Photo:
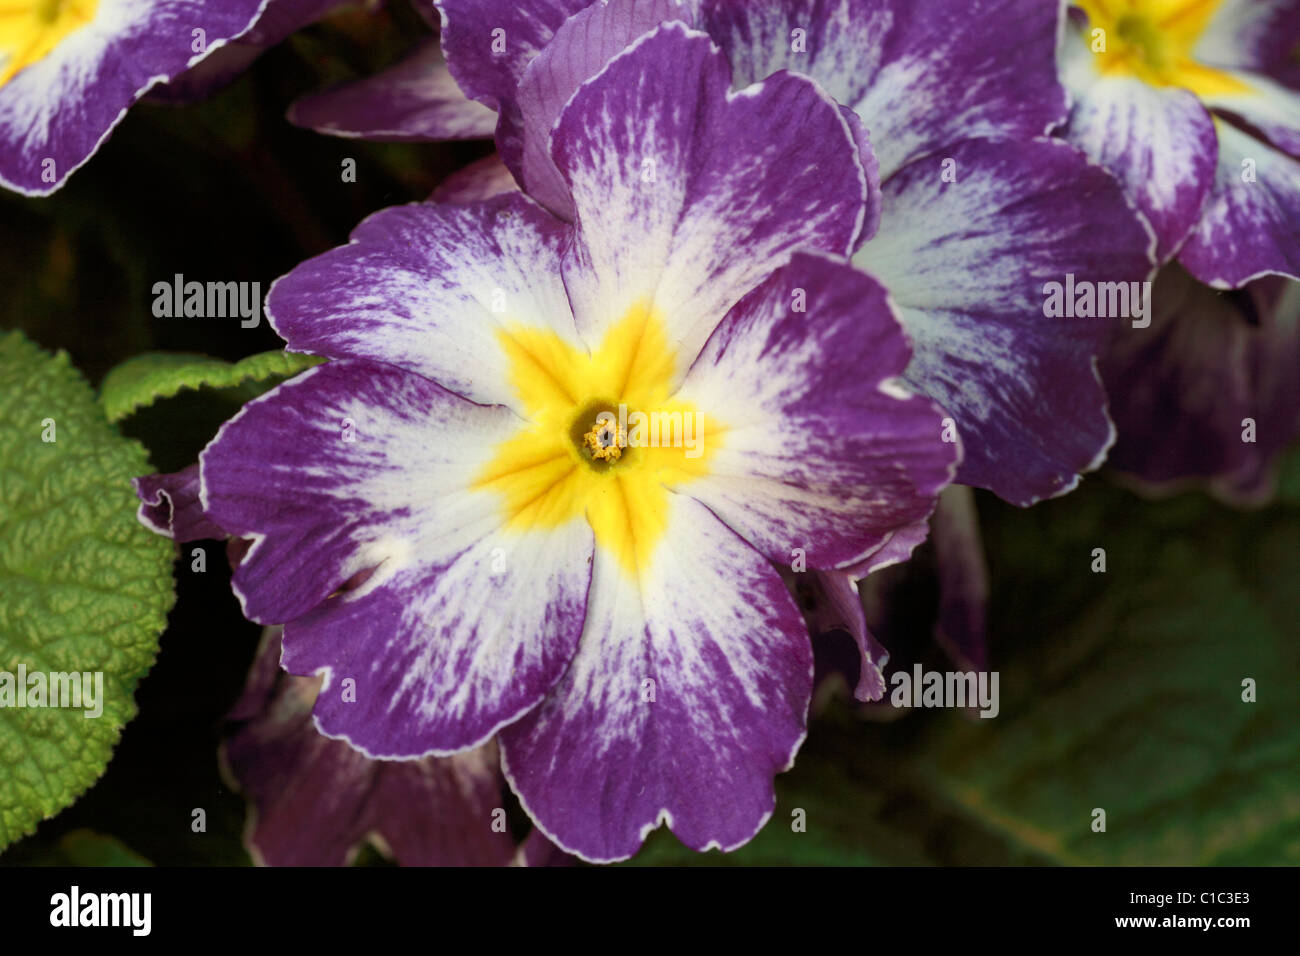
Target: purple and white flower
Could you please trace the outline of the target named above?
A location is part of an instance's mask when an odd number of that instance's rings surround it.
[[[1042,138],[1067,119],[1067,95],[1056,77],[1055,54],[1063,10],[1041,0],[979,0],[958,8],[946,0],[641,0],[542,0],[522,4],[500,0],[436,0],[443,17],[442,45],[452,74],[467,95],[498,110],[497,145],[502,160],[526,192],[563,218],[572,217],[571,200],[548,154],[549,132],[570,94],[621,48],[661,21],[681,19],[707,32],[729,57],[737,86],[789,69],[814,78],[844,107],[857,131],[873,194],[880,189],[853,260],[886,285],[916,349],[906,380],[945,406],[965,445],[958,481],[990,489],[1014,504],[1026,505],[1073,489],[1082,473],[1098,467],[1114,437],[1096,367],[1118,318],[1048,319],[1044,314],[1044,285],[1071,277],[1085,283],[1145,281],[1153,271],[1150,230],[1114,180],[1067,144]]]
[[[1196,278],[1217,288],[1235,288],[1271,273],[1300,279],[1300,92],[1294,84],[1294,65],[1286,58],[1300,40],[1300,3],[1295,0],[1078,0],[1079,9],[1063,36],[1059,68],[1075,100],[1064,134],[1119,177],[1155,228],[1161,264],[1175,257]]]
[[[254,26],[267,0],[15,0],[0,8],[0,186],[34,197],[52,193],[97,151],[131,106],[156,85],[176,77]]]
[[[518,192],[467,205],[417,204],[378,212],[354,231],[351,244],[306,262],[272,287],[267,314],[290,348],[332,358],[246,406],[201,454],[201,511],[220,528],[253,542],[232,580],[247,617],[284,626],[284,666],[293,673],[323,675],[315,725],[374,757],[418,758],[470,751],[498,735],[506,775],[532,819],[558,845],[591,860],[624,859],[662,822],[694,849],[739,847],[774,809],[772,777],[790,765],[804,735],[813,666],[806,628],[775,567],[798,551],[814,569],[856,566],[929,514],[955,467],[958,446],[942,441],[940,411],[900,383],[911,353],[881,285],[846,263],[871,212],[871,191],[851,122],[814,82],[784,73],[734,93],[726,60],[708,38],[675,23],[641,36],[573,94],[555,122],[550,149],[574,205],[574,223],[564,223]],[[668,423],[675,440],[635,442],[636,413]]]

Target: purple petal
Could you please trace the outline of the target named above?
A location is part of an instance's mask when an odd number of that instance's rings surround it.
[[[989,585],[988,573],[973,492],[964,485],[953,485],[944,489],[931,523],[939,585],[940,603],[935,632],[936,639],[958,666],[966,670],[982,671],[987,667],[986,629],[986,609]]]
[[[228,534],[206,517],[200,501],[199,467],[197,463],[175,473],[151,475],[133,479],[133,486],[141,502],[137,514],[141,523],[157,533],[181,542],[208,539],[224,539]]]
[[[499,495],[473,487],[504,441],[517,433],[520,420],[504,407],[473,405],[421,377],[387,366],[344,360],[317,367],[245,406],[201,454],[204,503],[212,518],[235,534],[255,541],[231,580],[247,617],[266,623],[286,622],[284,667],[297,674],[324,673],[326,681],[314,712],[321,732],[345,738],[371,756],[406,757],[448,753],[479,745],[503,725],[534,706],[559,678],[576,648],[585,613],[594,536],[582,518],[523,535],[501,525]],[[355,589],[340,590],[365,571],[374,571]]]
[[[413,371],[479,403],[519,404],[508,377],[508,357],[501,344],[501,331],[514,319],[548,323],[565,342],[579,342],[560,273],[559,252],[568,235],[566,227],[520,193],[512,193],[469,206],[418,204],[389,208],[371,216],[353,231],[351,243],[306,261],[272,285],[265,308],[273,326],[293,350],[335,357],[366,358]]]
[[[452,78],[435,39],[421,41],[401,62],[373,75],[332,89],[300,98],[289,107],[288,118],[293,124],[331,135],[381,141],[428,141],[491,138],[497,122],[496,112],[465,97]]]
[[[1056,76],[1055,51],[1061,5],[1040,0],[975,0],[954,7],[952,0],[702,0],[700,24],[728,53],[738,85],[757,81],[781,69],[801,72],[819,81],[838,101],[853,108],[864,121],[878,155],[882,180],[912,159],[967,137],[1043,135],[1064,119],[1066,98]]]
[[[523,141],[519,177],[527,192],[562,218],[572,220],[575,211],[565,182],[550,155],[550,133],[565,104],[581,84],[598,73],[625,45],[664,22],[680,18],[684,12],[677,0],[612,0],[596,3],[573,16],[557,30],[553,39],[526,67],[516,94],[523,119]]]
[[[341,7],[353,5],[354,0],[269,0],[255,24],[251,29],[171,80],[153,89],[147,97],[151,101],[184,104],[204,99],[229,83],[251,65],[262,53],[281,42],[299,29],[325,17]]]
[[[1137,282],[1149,276],[1151,236],[1110,175],[1087,162],[1079,151],[1057,141],[970,140],[908,166],[884,183],[884,215],[879,232],[853,259],[882,281],[898,308],[915,350],[906,380],[944,407],[955,421],[965,455],[956,480],[992,490],[1012,503],[1023,505],[1072,489],[1080,473],[1097,467],[1113,437],[1094,363],[1121,318],[1047,318],[1045,285],[1050,282]],[[944,161],[951,160],[956,182],[944,182]]]
[[[278,631],[270,630],[252,670],[249,689],[231,719],[246,721],[223,746],[224,763],[251,802],[247,847],[257,862],[277,866],[337,866],[349,863],[362,843],[369,840],[403,865],[428,866],[505,865],[515,850],[509,833],[493,825],[502,802],[502,780],[494,744],[451,757],[406,761],[374,761],[340,741],[323,737],[312,724],[311,713],[319,685],[318,679],[285,675],[278,670],[280,642]],[[251,706],[254,695],[262,697],[255,708]]]
[[[677,397],[689,406],[706,409],[723,423],[714,448],[707,432],[698,437],[710,456],[708,473],[684,488],[770,560],[784,564],[801,557],[810,568],[831,569],[858,563],[879,551],[894,532],[924,519],[933,509],[938,491],[952,479],[957,457],[957,445],[942,441],[942,414],[929,400],[909,394],[899,383],[911,351],[883,290],[873,279],[848,265],[801,252],[737,304],[720,323],[689,372]]]
[[[1213,121],[1195,93],[1176,87],[1155,88],[1135,77],[1099,74],[1086,39],[1069,29],[1063,48],[1062,73],[1075,98],[1065,136],[1094,160],[1114,174],[1151,223],[1158,237],[1157,256],[1162,263],[1174,254],[1198,221],[1213,183],[1217,147]]]
[[[436,202],[466,204],[476,203],[509,192],[518,191],[519,187],[509,170],[501,160],[499,154],[494,153],[469,165],[446,178],[431,194],[430,200]]]
[[[1101,365],[1119,435],[1108,462],[1150,493],[1177,491],[1190,481],[1209,480],[1219,495],[1239,503],[1255,503],[1271,494],[1271,471],[1277,456],[1300,432],[1300,380],[1294,372],[1300,365],[1300,285],[1277,279],[1258,280],[1237,293],[1224,293],[1197,282],[1176,265],[1161,271],[1156,288],[1157,311],[1149,328],[1122,331]],[[1243,441],[1245,419],[1255,420],[1255,442]]]
[[[803,614],[805,624],[817,647],[818,639],[834,631],[845,631],[851,636],[858,650],[858,666],[854,696],[861,701],[880,700],[886,688],[884,669],[889,659],[889,653],[868,630],[854,574],[844,571],[811,571],[796,573],[780,565],[778,570]],[[848,659],[842,663],[846,679],[853,680]]]
[[[1300,162],[1222,120],[1214,121],[1219,143],[1215,182],[1202,218],[1179,254],[1179,261],[1198,279],[1217,288],[1236,288],[1270,273],[1300,279]]]
[[[558,845],[590,861],[612,861],[633,855],[648,832],[665,821],[681,841],[695,849],[733,849],[752,837],[774,810],[773,776],[789,767],[802,738],[811,690],[812,656],[803,623],[777,572],[693,499],[671,495],[668,530],[652,567],[636,581],[606,551],[597,550],[588,627],[572,667],[539,709],[502,731],[503,767],[518,797],[540,829]]]
[[[798,248],[846,254],[860,233],[866,210],[867,181],[851,130],[835,104],[812,81],[784,73],[742,93],[730,94],[727,61],[707,37],[673,22],[640,39],[573,95],[552,135],[552,155],[567,178],[576,207],[580,234],[564,258],[565,280],[583,338],[594,342],[633,308],[648,308],[661,315],[684,360],[689,362],[730,307]]]
[[[517,88],[527,66],[549,42],[566,19],[588,6],[592,0],[474,0],[433,0],[441,14],[441,44],[453,76],[467,96],[497,111],[500,115],[496,144],[509,168],[517,171],[523,144],[522,119],[516,97]]]
[[[144,0],[130,5],[100,3],[91,22],[67,35],[51,52],[18,72],[0,88],[0,185],[28,195],[47,195],[59,188],[70,174],[89,159],[133,104],[158,82],[176,76],[251,27],[266,0]],[[207,40],[204,53],[194,53],[192,31],[202,29]]]
[[[1286,66],[1300,36],[1300,0],[1219,0],[1208,23],[1191,54],[1192,60],[1214,67],[1253,70],[1271,73]]]

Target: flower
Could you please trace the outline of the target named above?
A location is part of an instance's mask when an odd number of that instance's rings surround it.
[[[957,12],[949,0],[616,0],[594,4],[581,0],[436,0],[443,17],[442,46],[452,74],[466,95],[500,111],[496,140],[501,159],[524,190],[565,219],[573,215],[565,184],[550,159],[548,143],[554,120],[572,92],[628,43],[660,22],[679,19],[707,32],[729,57],[738,86],[787,69],[812,77],[845,107],[858,132],[873,195],[879,194],[853,260],[887,287],[916,349],[905,380],[948,410],[965,447],[958,479],[1023,506],[1073,489],[1082,473],[1098,468],[1115,436],[1095,366],[1121,316],[1059,320],[1044,315],[1044,285],[1071,277],[1084,283],[1145,281],[1153,271],[1151,231],[1112,177],[1089,163],[1078,149],[1042,137],[1067,119],[1067,97],[1056,75],[1055,54],[1063,10],[1041,0],[983,0]]]
[[[1193,483],[1202,483],[1217,497],[1238,505],[1259,505],[1272,498],[1278,457],[1300,432],[1300,284],[1274,276],[1252,281],[1242,289],[1226,293],[1198,282],[1175,262],[1158,275],[1152,325],[1119,335],[1101,364],[1119,434],[1109,465],[1149,495],[1175,491]]]
[[[414,758],[472,750],[499,733],[505,775],[533,820],[559,847],[600,862],[631,856],[650,829],[665,821],[688,846],[733,848],[749,840],[774,809],[773,775],[789,766],[804,735],[813,666],[805,627],[773,564],[800,548],[811,568],[851,566],[927,515],[955,469],[956,445],[942,441],[939,410],[898,383],[910,352],[881,286],[845,262],[869,213],[867,178],[844,115],[812,81],[785,74],[732,94],[727,63],[708,37],[671,23],[641,37],[573,95],[556,122],[551,148],[575,203],[575,223],[563,223],[517,192],[469,205],[416,204],[378,212],[355,230],[350,244],[304,263],[272,287],[266,312],[289,347],[332,359],[252,402],[223,427],[199,458],[202,511],[219,527],[253,542],[231,582],[250,619],[284,625],[284,667],[325,678],[313,715],[318,727],[375,757]],[[583,436],[612,417],[628,424],[628,446],[616,461],[585,455]],[[681,441],[632,441],[638,414],[655,415]]]
[[[0,11],[0,185],[27,195],[42,196],[52,193],[99,148],[130,106],[157,84],[177,76],[253,26],[267,0],[13,0]]]
[[[291,105],[287,115],[291,123],[329,135],[380,141],[435,141],[490,138],[498,120],[495,111],[464,96],[451,75],[436,40],[431,36],[417,42],[400,62],[373,75],[300,98]],[[413,7],[432,26],[437,26],[438,14],[430,2],[414,2]]]
[[[560,863],[563,857],[535,830],[518,846],[506,826],[502,797],[504,785],[494,743],[450,757],[405,761],[372,761],[345,743],[322,736],[311,723],[311,709],[319,691],[319,678],[287,676],[277,667],[281,651],[280,629],[266,628],[244,692],[227,717],[235,727],[221,747],[222,767],[232,786],[247,793],[250,804],[245,843],[256,863],[278,866],[328,866],[349,864],[366,841],[404,866],[501,866],[513,861],[535,865],[541,862]]]
[[[1079,0],[1081,12],[1064,35],[1060,56],[1062,76],[1075,98],[1065,135],[1122,180],[1156,230],[1160,263],[1176,257],[1194,277],[1217,288],[1237,287],[1268,273],[1300,278],[1300,98],[1286,56],[1300,38],[1300,4],[1293,0]]]

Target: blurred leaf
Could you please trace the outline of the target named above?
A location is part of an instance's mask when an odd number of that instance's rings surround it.
[[[110,422],[117,422],[160,399],[172,397],[184,389],[229,388],[247,383],[271,383],[287,378],[324,361],[319,357],[280,351],[258,353],[234,363],[190,353],[151,352],[132,357],[111,370],[102,383],[99,400]]]
[[[65,865],[87,867],[103,866],[118,867],[146,867],[152,865],[148,860],[131,850],[114,837],[103,835],[87,829],[77,829],[63,836],[59,843],[60,854],[63,858],[59,863]]]
[[[16,676],[20,666],[29,674],[57,672],[102,673],[102,715],[85,717],[85,708],[15,707],[17,694],[0,711],[0,846],[6,845],[74,800],[103,773],[122,728],[135,712],[134,689],[153,663],[172,600],[172,543],[145,530],[135,519],[136,502],[129,479],[151,470],[142,446],[122,438],[105,420],[89,386],[62,353],[52,357],[15,332],[0,338],[0,579],[0,669]]]

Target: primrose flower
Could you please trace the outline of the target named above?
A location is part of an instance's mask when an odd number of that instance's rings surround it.
[[[563,218],[573,218],[572,201],[547,148],[553,122],[574,90],[621,49],[661,21],[682,20],[708,33],[727,55],[738,87],[787,69],[813,78],[844,107],[861,144],[874,204],[853,260],[886,286],[916,349],[905,380],[946,408],[964,445],[958,481],[986,488],[1019,506],[1070,491],[1084,472],[1097,468],[1115,437],[1095,364],[1123,315],[1090,314],[1068,319],[1047,316],[1043,290],[1050,284],[1142,283],[1153,271],[1151,232],[1115,179],[1070,145],[1042,138],[1067,120],[1067,96],[1056,75],[1056,49],[1064,8],[1041,0],[984,0],[956,6],[949,0],[548,0],[436,0],[443,19],[441,42],[451,72],[466,95],[499,111],[496,143],[502,161],[523,190]]]
[[[1083,16],[1076,17],[1064,35],[1060,58],[1062,76],[1075,99],[1065,135],[1120,178],[1155,228],[1160,262],[1176,257],[1193,276],[1217,288],[1237,287],[1268,273],[1300,278],[1300,94],[1291,83],[1295,67],[1287,60],[1300,38],[1300,4],[1293,0],[1079,0]]]
[[[370,76],[297,99],[286,114],[291,123],[329,135],[380,141],[434,141],[491,138],[498,118],[495,111],[466,97],[454,81],[436,40],[432,35],[417,42],[401,61]],[[430,2],[414,2],[414,9],[432,26],[437,27],[438,15]]]
[[[1101,365],[1119,435],[1108,464],[1145,492],[1159,494],[1199,483],[1217,497],[1237,505],[1260,505],[1273,496],[1278,457],[1300,434],[1300,283],[1272,276],[1252,281],[1240,290],[1219,291],[1197,281],[1175,262],[1161,271],[1156,281],[1156,307],[1151,326],[1119,335]]]
[[[499,866],[511,863],[561,862],[562,856],[536,830],[518,847],[506,826],[502,796],[505,789],[494,742],[456,756],[408,761],[374,761],[340,741],[323,737],[311,723],[311,710],[319,690],[320,678],[289,676],[280,671],[281,636],[277,628],[266,629],[244,691],[228,716],[235,729],[221,747],[222,768],[232,786],[246,793],[250,803],[245,843],[256,863],[277,866],[329,866],[349,864],[367,841],[403,866]]]
[[[58,189],[70,174],[90,158],[124,116],[127,109],[156,84],[175,77],[253,26],[266,0],[6,0],[0,7],[0,185],[27,195],[47,195]]]
[[[201,510],[215,525],[252,543],[231,582],[249,618],[284,625],[284,668],[325,678],[313,715],[319,729],[375,757],[414,758],[472,750],[499,733],[503,770],[529,815],[556,845],[594,861],[627,858],[660,822],[694,849],[742,845],[773,811],[772,776],[789,766],[804,735],[813,666],[807,631],[774,563],[834,569],[864,560],[929,513],[954,470],[957,446],[941,440],[941,412],[898,383],[910,351],[881,286],[845,262],[869,213],[867,179],[846,118],[811,80],[784,74],[733,94],[726,60],[706,36],[670,23],[638,39],[572,96],[556,121],[551,151],[574,200],[575,223],[563,223],[517,191],[469,205],[416,204],[378,212],[355,230],[351,244],[304,263],[273,286],[266,311],[290,348],[332,358],[247,405],[200,455]],[[589,454],[612,425],[627,438],[619,456]]]

